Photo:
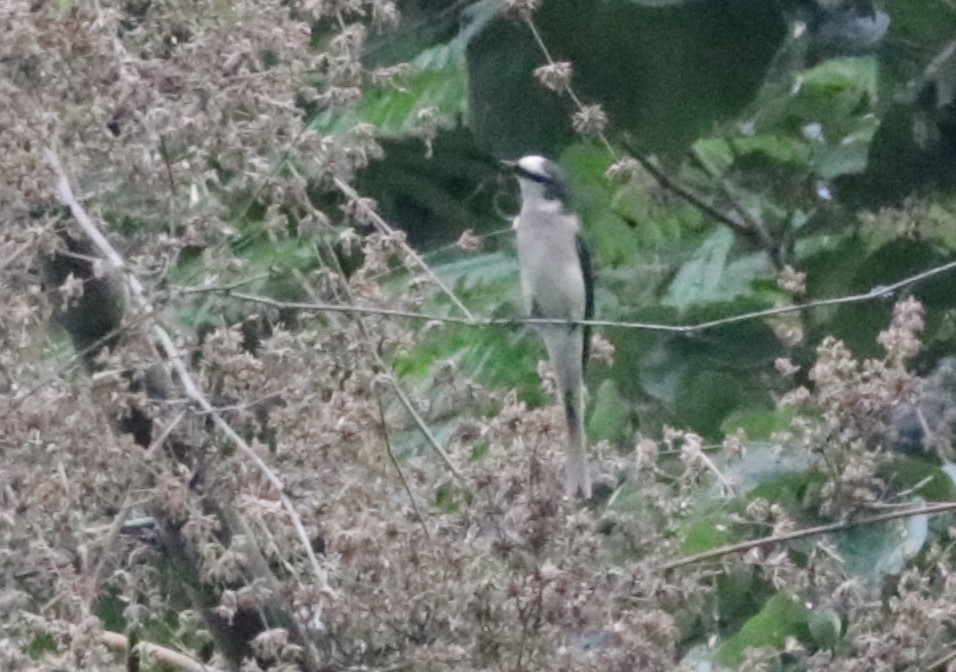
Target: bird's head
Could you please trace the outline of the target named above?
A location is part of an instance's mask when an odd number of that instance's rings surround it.
[[[501,163],[514,174],[518,181],[523,202],[532,204],[539,203],[543,205],[551,204],[562,208],[568,203],[569,195],[566,180],[562,171],[555,163],[541,156],[535,155],[527,155],[516,161],[505,161]]]

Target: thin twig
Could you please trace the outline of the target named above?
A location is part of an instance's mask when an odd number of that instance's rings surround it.
[[[524,13],[523,18],[525,23],[549,65],[554,65],[555,62],[541,35],[531,17],[531,13]],[[579,111],[583,111],[585,106],[568,81],[563,88]],[[603,131],[598,131],[597,136],[607,150],[613,160],[617,160],[617,152],[606,136]]]
[[[641,165],[661,186],[677,195],[712,218],[728,227],[732,232],[754,244],[759,244],[763,242],[758,233],[746,223],[722,211],[689,188],[678,182],[661,169],[652,161],[634,148],[628,147],[629,152]]]
[[[380,397],[378,402],[383,438],[388,456],[396,471],[405,490],[408,495],[411,505],[426,537],[430,542],[431,536],[424,517],[418,506],[413,493],[401,467],[394,453],[389,434],[383,404]]]
[[[264,272],[230,283],[214,285],[183,287],[176,287],[174,291],[179,294],[183,295],[197,293],[205,293],[230,291],[239,287],[264,279],[268,279],[272,274],[268,272]]]
[[[362,322],[359,318],[356,322],[368,345],[367,349],[370,355],[375,361],[376,367],[379,373],[386,378],[399,400],[405,408],[426,440],[439,456],[454,476],[464,483],[464,477],[458,469],[419,413],[395,376],[377,351],[368,334]],[[293,271],[305,292],[315,299],[315,292],[300,273]],[[352,300],[351,294],[343,282],[343,289],[346,293],[348,300]],[[340,277],[345,277],[343,272]]]
[[[186,410],[182,410],[178,415],[163,428],[158,436],[150,442],[150,444],[143,455],[148,459],[152,457],[169,436],[185,417],[187,412]]]
[[[199,388],[170,335],[155,318],[150,330],[161,346],[184,391],[198,406],[209,414],[213,422],[256,467],[277,492],[309,561],[322,591],[328,594],[335,594],[328,583],[327,576],[316,556],[304,526],[291,501],[286,494],[281,480],[242,437],[222,418]],[[82,230],[115,270],[123,273],[130,293],[142,312],[147,315],[156,316],[143,285],[86,212],[73,193],[66,175],[57,155],[51,150],[47,150],[47,156],[56,174],[56,191],[59,198],[69,209]]]
[[[954,648],[927,665],[926,669],[930,671],[942,668],[955,659],[956,659],[956,648]]]
[[[719,222],[725,225],[737,234],[768,252],[775,265],[779,265],[777,246],[764,227],[752,222],[749,213],[739,208],[746,221],[741,221],[717,208],[667,175],[633,147],[625,145],[628,152],[664,187],[670,190]],[[555,62],[529,12],[523,15],[523,19],[546,61],[553,66]],[[585,111],[585,105],[567,81],[562,88],[580,112]],[[618,153],[602,130],[598,130],[596,135],[614,161],[618,160]]]
[[[403,244],[406,253],[431,279],[449,298],[468,319],[473,319],[472,314],[449,287],[438,277],[421,256],[406,244]],[[372,209],[369,215],[373,223],[384,235],[395,236],[395,230],[387,223],[383,217]],[[338,189],[349,199],[356,200],[360,198],[359,194],[343,179],[335,177],[334,182]]]
[[[93,603],[98,593],[99,584],[102,578],[106,563],[109,557],[109,551],[122,529],[132,505],[132,500],[128,491],[124,501],[109,527],[105,538],[99,548],[100,557],[89,580],[85,600],[88,609]]]
[[[807,528],[783,534],[770,536],[717,548],[662,564],[659,569],[669,570],[746,551],[767,545],[835,532],[844,531],[855,527],[923,515],[929,516],[956,511],[956,502],[942,502],[899,511],[895,511],[857,520],[853,520]]]
[[[641,322],[628,322],[604,320],[586,320],[572,321],[535,318],[519,319],[463,318],[395,309],[336,304],[283,301],[239,292],[229,293],[235,298],[279,308],[317,312],[329,312],[378,315],[480,327],[561,324],[587,325],[610,328],[658,331],[682,334],[692,334],[732,324],[823,307],[830,307],[865,302],[885,298],[904,288],[930,278],[956,269],[956,261],[951,261],[890,284],[875,286],[865,293],[819,300],[795,305],[782,306],[734,315],[723,318],[693,324],[681,325]]]
[[[730,203],[733,208],[746,223],[760,241],[761,245],[770,255],[775,267],[780,268],[781,264],[779,248],[768,231],[766,224],[762,219],[754,215],[742,204],[735,186],[731,184],[729,180],[719,175],[713,167],[709,165],[697,148],[691,148],[690,153],[691,160],[713,180],[718,184],[725,197]]]
[[[477,252],[480,250],[471,250],[462,247],[459,240],[428,251],[422,254],[423,259],[428,260],[441,254],[454,251],[471,252]],[[475,239],[479,241],[484,241],[499,236],[513,233],[514,229],[513,225],[509,224],[506,228],[497,229],[484,233],[475,235]],[[372,280],[379,280],[386,277],[390,277],[395,274],[403,270],[409,270],[403,266],[395,266],[384,270],[371,276]],[[509,221],[513,221],[514,217],[501,214],[502,217]]]

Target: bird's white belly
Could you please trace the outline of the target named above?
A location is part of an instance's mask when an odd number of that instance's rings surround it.
[[[534,302],[526,307],[530,314],[535,307],[539,317],[555,319],[583,319],[585,308],[585,295],[583,278],[577,258],[571,259],[552,258],[546,255],[533,252],[526,258],[521,260],[522,272],[522,281],[525,286],[525,299]]]

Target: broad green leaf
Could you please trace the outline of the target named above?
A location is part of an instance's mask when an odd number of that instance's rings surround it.
[[[837,551],[844,560],[844,567],[846,571],[872,587],[879,587],[885,576],[898,575],[904,568],[906,559],[919,552],[925,543],[928,535],[928,516],[922,515],[908,519],[888,521],[884,523],[861,525],[834,535]],[[918,504],[924,500],[915,497],[913,504]]]
[[[806,475],[818,462],[818,458],[809,451],[762,442],[747,443],[746,452],[741,458],[733,460],[723,469],[727,477],[747,491],[770,484],[774,487],[780,488],[778,495],[788,488],[798,488],[803,486]]]
[[[481,284],[499,281],[509,282],[517,286],[518,278],[518,268],[517,259],[514,255],[501,252],[471,254],[462,258],[439,263],[432,263],[431,267],[438,277],[448,284],[467,290],[472,289]]]
[[[783,649],[787,637],[795,637],[802,641],[807,641],[811,638],[808,626],[808,611],[804,604],[791,594],[781,592],[773,596],[764,606],[761,611],[746,622],[737,634],[728,639],[722,646],[716,657],[718,664],[734,667],[742,662],[745,650],[751,647],[768,647],[779,650]]]
[[[465,58],[464,54],[465,40],[457,38],[451,42],[425,50],[412,61],[413,72],[398,88],[378,89],[367,92],[357,106],[350,108],[333,108],[316,116],[312,125],[323,132],[344,137],[359,123],[369,123],[375,126],[380,138],[388,138],[420,135],[423,127],[417,116],[423,108],[433,108],[436,114],[436,123],[441,128],[452,127],[467,110]]]
[[[900,491],[914,489],[913,492],[926,500],[943,502],[956,500],[956,485],[948,475],[945,469],[933,460],[923,457],[896,454],[892,457],[878,473],[880,477],[884,479],[894,491]]]
[[[740,408],[748,395],[744,387],[747,383],[730,370],[722,370],[714,368],[688,370],[678,389],[675,401],[676,409],[683,419],[698,431],[707,436],[713,435],[726,416]]]
[[[722,227],[714,230],[701,245],[692,260],[683,265],[663,298],[662,303],[683,310],[694,305],[728,301],[738,296],[750,293],[753,281],[769,273],[770,269],[769,259],[763,254],[751,253],[734,260],[731,254],[735,244],[734,235],[727,229]]]
[[[834,649],[838,643],[842,633],[842,622],[840,616],[832,609],[812,610],[809,615],[808,626],[814,644],[820,649]]]
[[[683,553],[688,555],[702,552],[739,541],[733,530],[733,523],[729,514],[721,512],[695,517],[683,525],[681,535],[683,540],[681,547]]]
[[[747,408],[731,414],[725,418],[721,425],[721,430],[725,433],[731,433],[739,429],[743,430],[749,440],[754,441],[768,440],[774,432],[787,430],[791,428],[791,423],[795,414],[793,410],[788,408],[777,408],[768,410],[753,408]]]
[[[631,419],[632,411],[631,405],[624,399],[613,380],[607,379],[599,384],[593,396],[593,401],[589,403],[590,411],[587,420],[587,429],[589,440],[593,442],[606,440],[614,444],[619,444],[629,439],[632,433]]]
[[[733,150],[737,156],[758,155],[778,164],[802,169],[809,165],[812,149],[810,145],[802,138],[773,133],[763,133],[750,136],[745,136],[732,139],[731,144]]]
[[[785,27],[779,6],[760,0],[712,0],[701,2],[639,4],[625,0],[610,0],[595,3],[572,0],[550,0],[535,13],[535,22],[551,52],[573,63],[575,89],[585,101],[602,104],[616,130],[627,131],[644,151],[669,151],[687,147],[702,129],[745,108],[762,82],[768,66],[784,35]],[[491,23],[470,42],[468,53],[471,124],[480,142],[498,156],[512,156],[531,150],[553,154],[571,138],[568,101],[542,88],[529,74],[545,61],[525,26],[504,19]]]
[[[758,482],[748,494],[752,498],[761,497],[769,501],[779,504],[787,510],[795,512],[811,511],[815,513],[819,507],[819,491],[828,478],[820,471],[812,468],[805,470],[784,471],[778,475],[769,474],[760,478]]]
[[[605,174],[612,161],[605,147],[593,143],[576,142],[569,145],[560,156],[559,161],[569,174],[572,182],[573,206],[581,217],[585,231],[596,257],[599,284],[609,279],[608,269],[620,267],[635,268],[644,262],[659,262],[662,253],[672,250],[679,254],[689,254],[698,240],[702,224],[700,212],[679,201],[663,207],[634,183],[620,185],[612,184]],[[628,277],[634,281],[633,270]]]
[[[841,139],[837,143],[828,145],[819,152],[814,162],[814,170],[819,177],[825,180],[831,180],[844,175],[863,173],[868,165],[870,144],[879,125],[879,119],[874,116],[868,116],[861,120],[856,129]]]

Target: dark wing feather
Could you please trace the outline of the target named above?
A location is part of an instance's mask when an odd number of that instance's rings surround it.
[[[594,315],[594,278],[590,248],[580,232],[576,237],[576,247],[585,286],[585,307],[584,320],[591,320]],[[582,364],[585,369],[589,359],[590,347],[591,325],[584,325],[583,334]]]

